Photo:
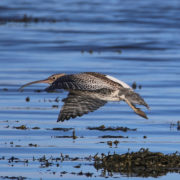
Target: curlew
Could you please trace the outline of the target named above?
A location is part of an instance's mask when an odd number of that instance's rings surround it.
[[[133,109],[135,113],[143,117],[144,118],[148,119],[145,113],[135,106],[137,104],[142,105],[149,109],[148,105],[141,96],[132,89],[129,85],[122,81],[117,79],[114,77],[107,75],[94,72],[82,72],[84,73],[72,74],[55,74],[50,76],[46,79],[42,80],[34,81],[21,86],[20,90],[24,89],[23,88],[32,84],[39,83],[47,83],[51,85],[45,90],[50,91],[52,91],[58,89],[63,89],[68,91],[72,94],[82,94],[92,98],[93,99],[99,99],[105,102],[110,101],[124,101]]]

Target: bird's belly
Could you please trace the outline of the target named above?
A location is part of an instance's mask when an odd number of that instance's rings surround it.
[[[69,91],[72,93],[76,93],[78,95],[90,97],[96,99],[98,99],[106,101],[121,101],[122,99],[119,95],[119,90],[113,90],[115,91],[109,90],[111,91],[105,90],[99,90],[101,91],[96,92],[98,91]]]
[[[119,97],[118,93],[120,92],[117,90],[118,91],[114,91],[110,93],[104,93],[106,94],[102,93],[95,93],[93,94],[93,98],[97,98],[105,101],[118,101],[123,100]]]
[[[119,101],[123,100],[118,97],[104,97],[106,98],[102,98],[102,100],[109,101]]]

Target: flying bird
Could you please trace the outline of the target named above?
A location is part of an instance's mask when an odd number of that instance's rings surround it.
[[[142,105],[149,109],[148,105],[141,96],[137,93],[126,83],[111,76],[94,72],[82,72],[84,73],[72,74],[55,74],[48,77],[47,79],[35,81],[28,83],[22,86],[19,90],[21,90],[25,87],[37,83],[47,83],[51,85],[44,90],[49,91],[53,91],[57,89],[63,89],[69,91],[69,95],[64,101],[65,103],[61,110],[61,112],[58,118],[58,121],[63,121],[70,118],[74,118],[77,116],[81,116],[91,111],[91,112],[97,109],[102,106],[109,101],[125,101],[134,111],[137,114],[144,118],[148,119],[145,113],[141,109],[136,107],[135,104]],[[95,106],[96,103],[100,105]],[[72,109],[74,105],[75,110]],[[79,110],[78,106],[79,104]],[[68,110],[69,107],[69,112]]]

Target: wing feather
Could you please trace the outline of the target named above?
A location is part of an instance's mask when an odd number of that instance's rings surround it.
[[[63,100],[64,104],[59,114],[58,119],[57,121],[61,121],[68,120],[71,118],[76,118],[77,116],[81,116],[90,112],[92,112],[96,110],[102,106],[106,104],[106,101],[98,99],[95,99],[91,97],[79,95],[71,93],[69,93],[67,98],[66,98]]]

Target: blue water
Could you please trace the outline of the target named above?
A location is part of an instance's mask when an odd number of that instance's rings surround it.
[[[65,0],[39,1],[1,0],[0,5],[0,137],[0,159],[3,155],[6,160],[0,160],[0,176],[20,176],[32,179],[58,179],[63,171],[68,172],[61,176],[68,179],[89,178],[70,173],[80,171],[93,173],[91,178],[102,179],[100,171],[96,171],[91,162],[83,160],[79,162],[65,161],[58,167],[53,166],[46,168],[40,168],[39,162],[33,162],[32,157],[38,158],[44,155],[58,157],[60,153],[67,154],[71,157],[85,157],[92,155],[111,152],[125,153],[129,150],[136,151],[143,147],[153,151],[172,153],[180,149],[180,142],[179,138],[180,132],[177,128],[177,123],[180,119],[180,60],[179,46],[180,38],[179,34],[180,22],[180,4],[178,0],[164,1],[159,0],[139,1],[128,0],[98,1]],[[66,97],[66,92],[57,93],[37,92],[33,90],[44,89],[46,85],[35,85],[28,87],[21,93],[17,90],[21,85],[28,82],[45,78],[54,73],[76,73],[85,71],[93,71],[108,74],[124,81],[130,85],[134,82],[142,86],[141,90],[137,87],[136,92],[140,93],[150,106],[151,110],[146,112],[149,118],[145,120],[133,113],[131,109],[124,103],[109,103],[100,109],[87,115],[61,123],[55,122],[63,102],[53,102],[57,98],[62,99]],[[137,131],[119,132],[105,132],[88,130],[87,126],[99,126],[113,127],[122,126],[132,128],[137,128]],[[72,136],[72,130],[66,132],[49,130],[56,127],[74,128],[78,139],[66,138],[58,138],[58,136]],[[30,164],[18,163],[10,164],[7,159],[13,156],[22,159],[28,159]],[[104,135],[117,135],[128,136],[128,138],[115,139],[99,138]],[[160,177],[162,179],[179,179],[179,174],[171,173]],[[127,177],[119,174],[108,178],[122,177],[120,179],[140,179],[136,177]],[[111,147],[106,143],[110,140],[117,140],[121,142]],[[13,128],[24,124],[30,129],[22,130]],[[27,22],[21,22],[24,16],[32,19]],[[26,97],[30,97],[30,102],[26,102]],[[73,167],[81,163],[81,168]],[[38,145],[31,148],[30,143]],[[53,108],[52,105],[58,105],[58,108]],[[33,127],[41,128],[34,131]],[[144,140],[143,136],[148,136]]]

